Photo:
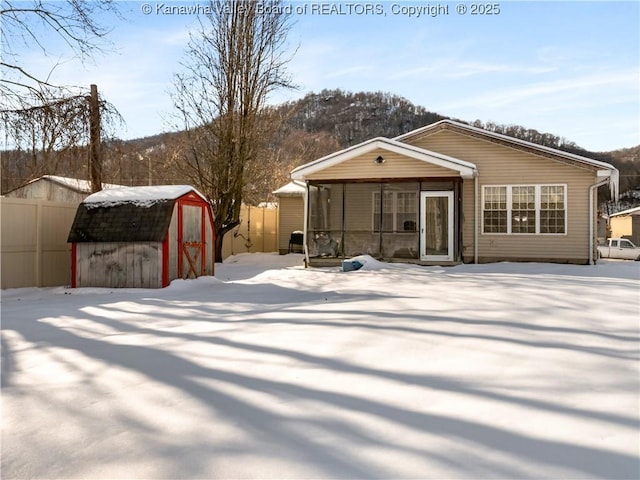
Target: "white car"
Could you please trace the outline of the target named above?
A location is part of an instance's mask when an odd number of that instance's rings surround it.
[[[599,258],[627,259],[632,260],[640,261],[640,248],[635,246],[630,240],[621,238],[611,238],[607,240],[607,244],[603,246],[598,246],[598,254]]]

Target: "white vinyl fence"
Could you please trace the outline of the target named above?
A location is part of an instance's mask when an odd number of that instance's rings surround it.
[[[0,248],[0,280],[1,288],[68,286],[71,282],[71,247],[67,240],[77,209],[78,203],[65,203],[40,200],[0,197]],[[277,209],[243,206],[241,217],[242,224],[226,235],[223,247],[223,259],[233,254],[249,252],[277,252]]]
[[[278,251],[278,210],[275,208],[254,207],[243,205],[240,218],[242,223],[236,228],[225,235],[223,246],[223,258],[240,253],[270,252],[274,252]]]
[[[76,203],[63,203],[40,200],[10,198],[2,197],[0,201],[1,231],[1,278],[1,288],[61,286],[70,285],[70,244],[67,244],[67,239],[77,208]]]

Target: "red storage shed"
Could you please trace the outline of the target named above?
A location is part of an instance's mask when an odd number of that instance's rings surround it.
[[[192,187],[183,185],[127,187],[104,190],[89,196],[79,206],[68,239],[72,246],[72,287],[111,287],[158,288],[167,286],[173,279],[183,279],[214,274],[215,238],[214,222],[210,206],[205,197]]]

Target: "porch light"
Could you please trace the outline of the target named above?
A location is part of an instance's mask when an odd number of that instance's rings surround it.
[[[385,160],[382,156],[379,156],[373,161],[377,164],[381,164],[385,162]]]

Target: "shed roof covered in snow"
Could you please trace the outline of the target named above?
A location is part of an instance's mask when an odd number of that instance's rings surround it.
[[[171,221],[175,200],[190,193],[205,201],[204,197],[192,187],[183,185],[169,186],[126,187],[98,192],[86,198],[79,206],[67,242],[136,242],[143,241],[160,242],[164,240]]]
[[[173,210],[173,200],[164,200],[147,207],[141,207],[131,203],[124,203],[117,205],[91,207],[87,204],[83,203],[79,206],[67,242],[102,242],[163,241],[170,223]]]
[[[102,190],[87,197],[82,203],[89,204],[93,207],[100,206],[114,206],[124,204],[132,204],[141,207],[147,207],[159,202],[170,200],[174,200],[190,192],[194,192],[204,200],[207,200],[202,194],[192,187],[187,185],[163,185],[159,186],[124,187],[117,189]]]

